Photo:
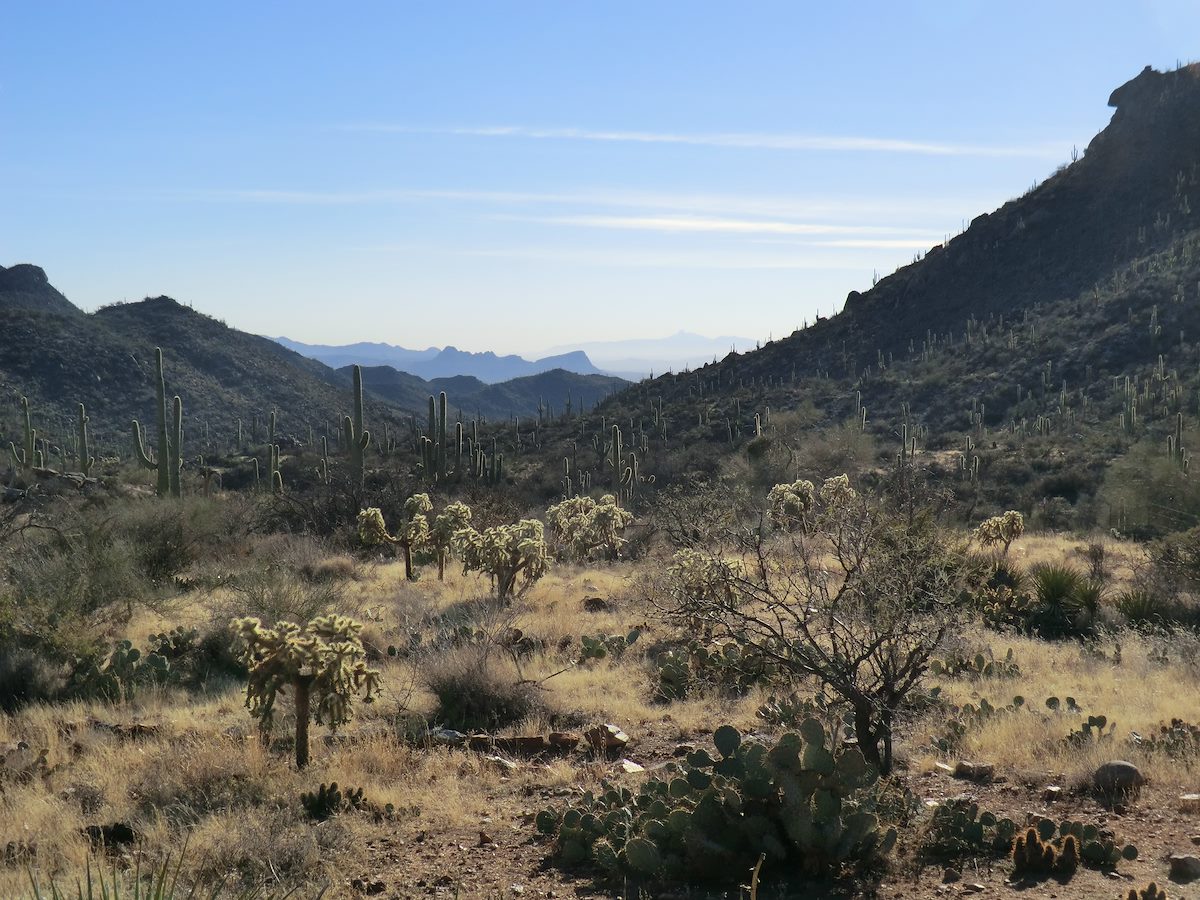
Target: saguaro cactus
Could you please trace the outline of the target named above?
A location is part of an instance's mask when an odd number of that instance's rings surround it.
[[[362,485],[365,479],[365,455],[370,442],[370,433],[364,429],[363,414],[363,394],[361,368],[358,364],[353,366],[353,419],[349,416],[344,417],[342,426],[343,438],[349,457],[351,469],[358,485]]]
[[[37,430],[32,428],[30,407],[28,398],[23,396],[20,401],[23,413],[23,446],[19,451],[11,441],[9,445],[10,453],[15,468],[25,470],[35,467],[41,468],[43,464],[42,454],[37,448]]]
[[[83,403],[78,403],[77,439],[77,463],[79,471],[87,478],[90,474],[95,460],[90,454],[90,449],[87,425],[89,420]]]
[[[156,459],[152,460],[145,449],[141,427],[136,419],[132,421],[135,452],[139,463],[145,468],[157,471],[156,493],[160,496],[181,496],[180,480],[182,433],[182,402],[178,396],[173,397],[171,435],[168,431],[163,355],[161,348],[155,348],[157,382],[156,387],[156,402],[158,433]],[[169,438],[173,435],[174,444]]]

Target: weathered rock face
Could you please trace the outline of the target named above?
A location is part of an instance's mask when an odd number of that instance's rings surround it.
[[[82,316],[83,312],[68,301],[66,297],[49,284],[45,271],[36,265],[18,264],[7,268],[0,266],[0,311],[22,309],[59,315]]]

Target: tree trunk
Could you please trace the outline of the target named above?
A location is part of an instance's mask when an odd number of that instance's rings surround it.
[[[310,676],[303,676],[295,682],[295,701],[296,723],[295,746],[297,769],[303,769],[309,762],[310,687]]]
[[[854,702],[855,730],[859,749],[868,763],[881,774],[889,774],[891,761],[890,744],[890,734],[882,735],[883,727],[875,725],[872,720],[873,707],[868,702]],[[879,746],[881,738],[886,742],[886,761],[881,755]]]
[[[445,568],[446,554],[444,550],[438,550],[438,581],[444,581],[444,572]]]
[[[410,544],[403,544],[404,553],[405,571],[406,580],[413,581],[412,557]]]

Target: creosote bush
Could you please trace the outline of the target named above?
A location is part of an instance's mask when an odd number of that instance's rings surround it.
[[[729,639],[775,663],[784,675],[816,677],[851,706],[858,743],[869,763],[884,774],[892,769],[894,720],[910,691],[918,685],[951,626],[966,573],[963,548],[952,546],[928,512],[893,509],[885,500],[871,500],[852,490],[846,478],[827,479],[805,514],[804,527],[771,536],[753,522],[720,542],[740,547],[740,558],[732,565],[723,554],[690,548],[683,571],[719,572],[719,579],[688,579],[704,589],[680,591],[681,571],[672,572],[674,584],[658,602],[662,610],[688,628],[701,625],[719,640]]]

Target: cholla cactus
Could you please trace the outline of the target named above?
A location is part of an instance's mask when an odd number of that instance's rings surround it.
[[[621,545],[625,543],[622,533],[633,520],[633,515],[619,506],[615,497],[610,494],[601,497],[599,501],[583,496],[571,498],[549,507],[547,511],[547,519],[552,531],[566,549],[569,555],[577,559],[585,559],[597,550],[603,549],[610,560],[618,558]]]
[[[1022,514],[1015,510],[1009,510],[1002,515],[991,517],[982,522],[976,529],[975,536],[981,545],[986,546],[1002,545],[1002,554],[1006,555],[1012,542],[1021,536],[1024,531],[1024,522]]]
[[[268,629],[255,617],[236,619],[231,623],[241,643],[240,658],[249,670],[245,704],[253,717],[259,719],[264,737],[268,736],[274,721],[275,701],[280,691],[292,690],[296,713],[296,761],[299,769],[309,762],[309,716],[334,730],[351,719],[351,700],[362,691],[364,704],[372,702],[379,683],[379,672],[366,666],[364,649],[360,636],[362,624],[344,616],[333,614],[315,618],[303,627],[293,622],[280,622]],[[315,712],[311,709],[313,699],[316,703]]]
[[[786,530],[793,530],[802,526],[812,509],[816,495],[812,482],[802,479],[789,484],[776,484],[768,493],[768,515],[772,523],[778,528]]]
[[[545,574],[549,567],[549,559],[545,542],[543,524],[537,520],[525,519],[515,524],[490,527],[482,532],[469,528],[459,532],[456,539],[464,562],[464,571],[482,571],[494,579],[498,599],[508,599],[511,595],[518,575],[524,575],[524,590]]]
[[[429,539],[436,551],[438,560],[438,581],[444,580],[445,564],[447,557],[456,544],[458,534],[470,527],[472,512],[468,506],[460,501],[446,505],[443,511],[436,516],[429,532]]]
[[[428,494],[420,493],[411,496],[404,503],[405,520],[397,535],[397,543],[404,549],[405,570],[406,578],[411,581],[414,577],[412,559],[413,551],[422,547],[429,542],[430,533],[426,514],[432,511],[432,503]]]
[[[397,539],[388,533],[380,508],[368,508],[360,511],[357,517],[358,536],[361,543],[367,547],[373,547],[385,543],[396,543]]]
[[[684,608],[714,604],[727,605],[735,602],[735,584],[746,575],[740,561],[732,561],[691,549],[680,549],[674,554],[673,563],[667,571],[682,599]]]
[[[826,479],[819,492],[820,501],[828,507],[839,507],[849,504],[857,498],[857,492],[850,486],[849,479],[845,473],[837,476]]]

